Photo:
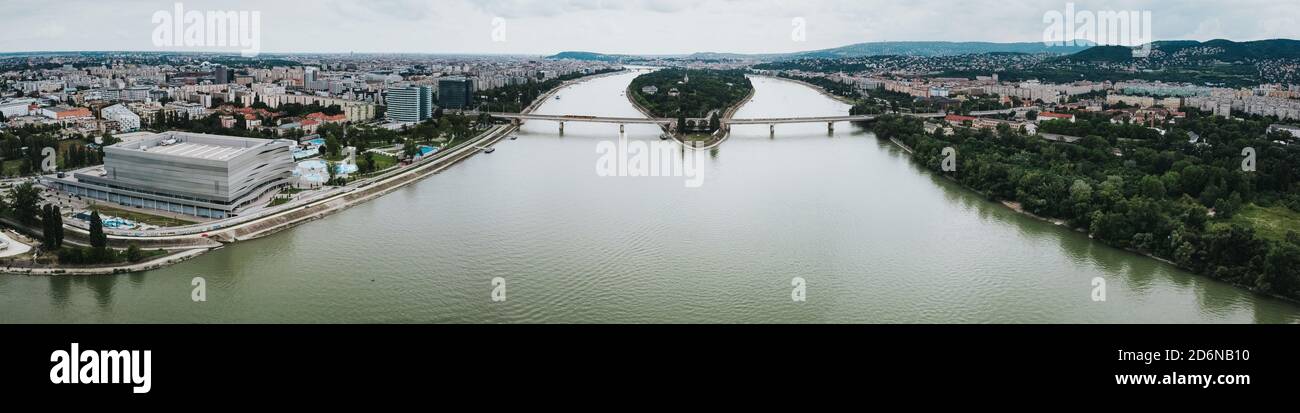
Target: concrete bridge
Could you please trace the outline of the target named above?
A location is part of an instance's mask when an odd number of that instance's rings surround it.
[[[780,124],[811,123],[819,123],[826,122],[829,133],[833,133],[835,122],[860,122],[871,121],[883,115],[875,114],[868,115],[854,115],[811,117],[756,118],[741,119],[743,118],[723,119],[720,121],[728,131],[732,125],[769,125],[771,133],[775,134],[775,125]],[[921,113],[917,114],[901,113],[893,113],[897,115],[921,118],[942,118],[948,116],[947,112],[938,112],[934,113]],[[970,116],[984,116],[996,114],[1006,114],[1014,112],[1013,108],[1004,110],[979,111],[971,112]]]
[[[487,112],[487,114],[495,118],[510,119],[517,125],[527,120],[538,120],[558,122],[560,132],[563,133],[565,122],[605,123],[620,125],[620,132],[624,132],[624,124],[653,124],[668,127],[675,123],[677,119],[665,118],[639,118],[617,117],[607,117],[576,115],[548,115],[494,112]],[[469,111],[466,115],[477,115],[477,112]]]
[[[516,125],[528,120],[538,120],[558,122],[560,131],[563,134],[565,122],[581,122],[619,124],[621,133],[625,124],[652,124],[669,127],[676,123],[676,119],[670,118],[641,118],[586,116],[582,115],[550,115],[528,114],[496,112],[486,112],[489,116],[505,119],[511,119]],[[774,135],[776,124],[820,123],[827,123],[828,131],[833,133],[835,122],[863,122],[873,120],[883,115],[871,114],[873,115],[848,115],[805,117],[759,118],[741,118],[721,119],[720,122],[724,129],[729,130],[732,125],[769,125]],[[949,114],[945,112],[915,114],[895,113],[898,115],[923,118],[943,118]],[[982,116],[1012,113],[1013,109],[971,112],[970,116]],[[466,115],[477,115],[479,112],[467,111]]]

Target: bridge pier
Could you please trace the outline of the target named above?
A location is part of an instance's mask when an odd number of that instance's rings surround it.
[[[562,135],[564,133],[565,123],[566,122],[560,121],[559,124],[559,133]]]
[[[770,135],[773,136],[775,135],[775,124],[770,124]]]
[[[828,122],[827,124],[828,130],[828,134],[833,134],[834,132],[834,122]]]
[[[621,133],[625,133],[625,125],[623,124],[619,124],[619,132]]]

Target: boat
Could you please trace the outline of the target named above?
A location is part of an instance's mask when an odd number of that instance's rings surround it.
[[[489,154],[495,151],[495,148],[493,147],[489,147],[484,150],[484,153],[489,153]]]
[[[518,136],[516,135],[512,135],[511,137],[510,135],[510,140],[517,140],[518,138]]]

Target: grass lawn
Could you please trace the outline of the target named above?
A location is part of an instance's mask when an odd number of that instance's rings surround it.
[[[1292,231],[1300,232],[1300,213],[1280,205],[1269,208],[1265,208],[1252,204],[1245,207],[1232,218],[1230,222],[1243,224],[1252,227],[1259,236],[1276,241],[1285,241],[1287,232]]]
[[[375,171],[382,171],[398,164],[398,160],[396,157],[378,154],[374,154],[373,159],[375,163]]]
[[[273,207],[285,204],[291,201],[291,198],[286,196],[276,196],[269,202],[268,207]]]
[[[88,209],[99,212],[102,215],[108,215],[126,219],[142,223],[164,227],[181,226],[195,224],[196,222],[181,219],[149,214],[107,206],[103,204],[95,204]]]

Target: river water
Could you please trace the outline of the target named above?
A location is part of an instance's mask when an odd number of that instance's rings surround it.
[[[568,123],[562,136],[555,123],[535,121],[524,125],[517,140],[502,140],[494,154],[481,154],[430,178],[344,212],[258,240],[236,244],[166,269],[118,276],[0,276],[0,322],[150,323],[155,322],[302,322],[309,323],[432,322],[1037,323],[1293,323],[1300,320],[1300,307],[1187,273],[1166,264],[1092,242],[1086,236],[1015,213],[922,170],[900,150],[856,126],[839,123],[829,136],[825,124],[779,125],[773,137],[766,126],[736,126],[730,139],[704,157],[700,187],[688,187],[681,176],[647,177],[598,176],[599,142],[618,140],[617,125]],[[815,116],[847,113],[847,106],[802,85],[755,77],[756,96],[736,114],[737,118]],[[566,88],[540,108],[539,113],[639,117],[621,94],[635,73],[600,78]],[[658,142],[655,126],[628,125],[627,139]],[[193,278],[206,282],[206,302],[192,301]],[[1092,301],[1095,277],[1105,279],[1106,301]],[[805,302],[791,299],[795,277],[803,280]],[[504,301],[492,300],[495,277],[504,280]]]

